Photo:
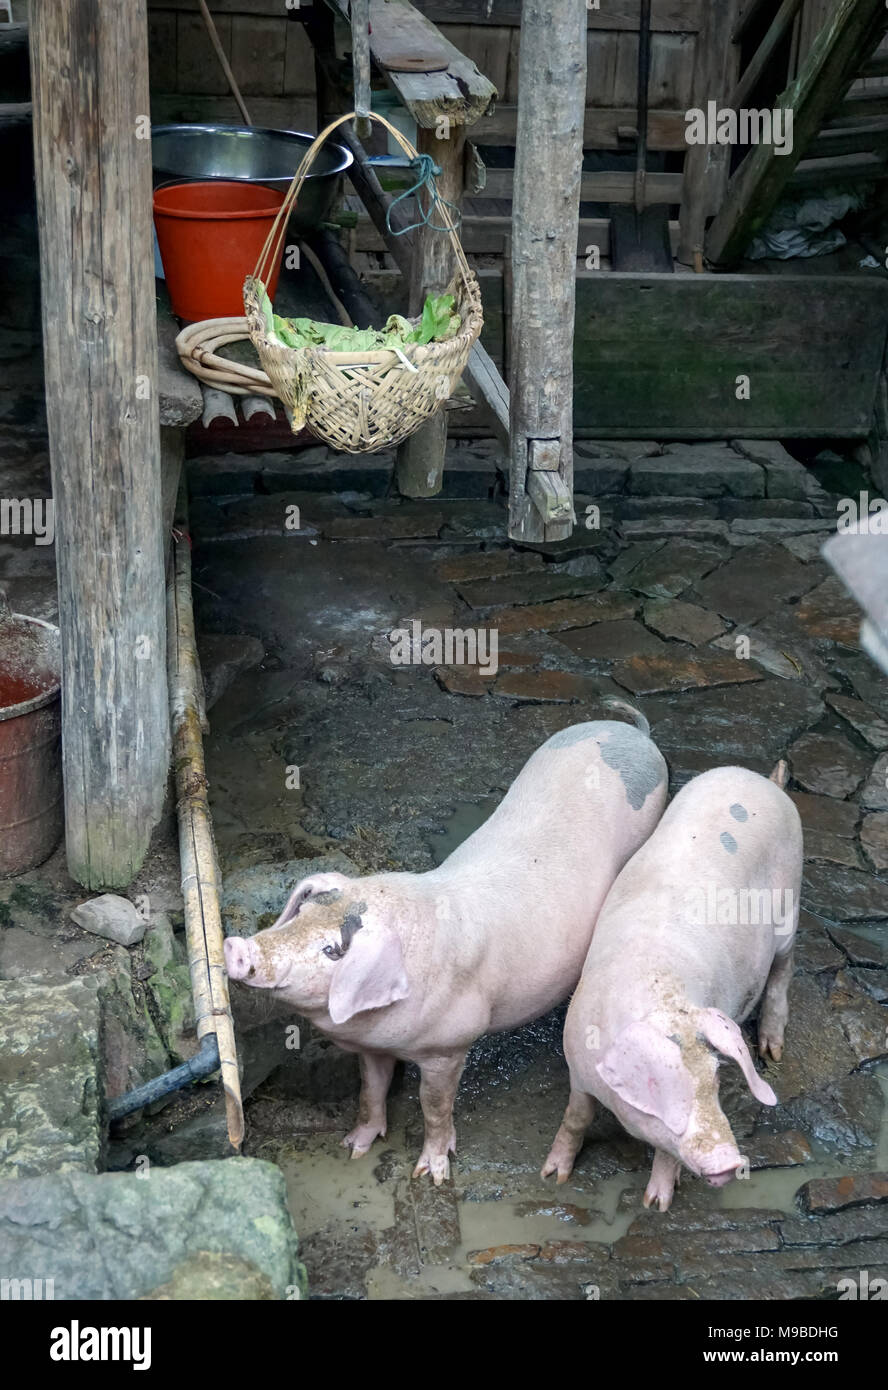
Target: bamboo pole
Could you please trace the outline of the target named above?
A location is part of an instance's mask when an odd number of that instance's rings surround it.
[[[223,932],[219,902],[219,878],[208,798],[202,737],[206,727],[202,681],[196,647],[191,590],[191,556],[187,525],[187,503],[184,486],[180,484],[174,533],[174,563],[167,591],[168,617],[168,669],[174,770],[187,947],[198,1039],[216,1033],[230,1142],[238,1150],[243,1142],[244,1124],[237,1055],[224,961]]]

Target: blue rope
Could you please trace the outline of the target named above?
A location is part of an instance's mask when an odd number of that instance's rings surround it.
[[[461,225],[461,213],[458,207],[438,195],[435,179],[442,171],[429,154],[420,154],[410,160],[410,167],[419,169],[419,177],[414,185],[392,199],[386,214],[386,225],[391,234],[397,236],[403,235],[423,226],[439,232],[449,232],[450,228],[432,221],[432,214],[436,204],[441,204],[449,210],[455,229]],[[392,215],[397,205],[412,196],[416,197],[420,215],[420,220],[396,230],[391,223]],[[428,208],[423,208],[420,195],[424,186],[430,194]]]

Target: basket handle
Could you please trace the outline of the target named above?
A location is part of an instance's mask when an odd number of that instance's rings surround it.
[[[357,113],[352,111],[330,123],[315,139],[306,152],[287,191],[284,200],[264,244],[253,272],[253,278],[266,282],[266,273],[274,263],[280,251],[289,215],[297,200],[306,178],[318,152],[331,133],[341,125],[356,118]],[[467,288],[470,287],[470,269],[452,219],[446,205],[439,199],[437,210],[445,224],[459,269]],[[411,159],[418,158],[418,151],[402,133],[382,115],[371,111],[367,115],[384,126],[395,139],[405,154]]]

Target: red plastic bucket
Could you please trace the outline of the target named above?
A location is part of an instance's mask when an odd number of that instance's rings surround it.
[[[174,314],[184,319],[195,321],[209,318],[243,316],[243,282],[252,272],[285,195],[261,185],[229,180],[214,180],[166,184],[154,190],[154,218],[164,271]],[[273,299],[279,274],[284,236],[266,289]]]
[[[59,630],[43,621],[8,612],[0,592],[0,879],[21,874],[45,861],[56,848],[63,830],[62,793]]]

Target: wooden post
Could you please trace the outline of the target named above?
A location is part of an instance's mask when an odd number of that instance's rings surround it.
[[[509,384],[511,405],[510,536],[535,542],[569,536],[573,522],[573,345],[576,267],[586,82],[586,7],[578,0],[523,0],[520,39],[520,81],[517,124],[512,243],[513,297],[512,358]]]
[[[402,495],[415,498],[435,495],[441,490],[445,458],[447,429],[446,410],[441,409],[400,445],[397,451],[396,477],[398,488]],[[427,293],[443,293],[453,275],[453,255],[449,236],[425,226],[414,233],[414,250],[409,289],[409,314],[420,314]],[[436,182],[440,196],[458,207],[462,202],[465,145],[465,126],[449,124],[445,119],[440,128],[448,133],[439,139],[435,129],[418,128],[417,144],[418,152],[429,154],[441,170]],[[432,221],[440,221],[433,213]]]
[[[72,877],[89,888],[124,887],[132,881],[143,860],[162,807],[169,766],[156,326],[153,266],[146,0],[109,5],[102,0],[31,0],[29,16],[47,411],[54,500],[62,646],[63,756],[68,867]]]
[[[707,218],[715,213],[723,197],[727,183],[731,150],[729,146],[697,144],[689,146],[685,158],[680,215],[680,233],[677,258],[682,264],[693,265],[703,249]],[[736,25],[740,0],[719,0],[707,8],[704,26],[697,39],[699,47],[694,85],[694,106],[705,111],[708,100],[716,100],[720,108],[725,106],[736,79],[740,51],[731,41]]]

